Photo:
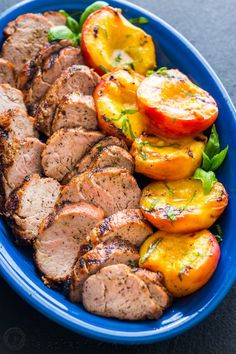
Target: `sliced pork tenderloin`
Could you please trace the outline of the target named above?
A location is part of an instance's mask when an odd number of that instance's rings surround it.
[[[4,30],[4,34],[7,38],[3,44],[2,49],[2,57],[8,60],[15,65],[16,71],[19,72],[22,67],[22,65],[35,56],[35,55],[43,46],[48,40],[48,31],[54,24],[41,14],[35,14],[29,13],[27,14],[21,15],[13,21],[8,24]]]
[[[37,237],[39,227],[42,221],[52,212],[59,195],[61,186],[57,181],[51,178],[42,178],[38,175],[35,174],[27,179],[20,188],[12,192],[6,203],[6,212],[10,220],[9,224],[11,227],[15,236],[17,237],[17,241],[22,244],[31,244],[33,240]]]
[[[72,178],[73,177],[90,169],[92,165],[99,155],[103,149],[109,146],[118,146],[126,150],[127,151],[128,149],[126,143],[122,140],[115,137],[110,136],[106,136],[108,137],[105,137],[96,144],[91,149],[79,162],[76,166],[74,170],[73,170],[68,174],[67,174],[63,180],[64,184],[68,183]]]
[[[21,142],[17,141],[12,144],[8,150],[3,153],[2,158],[2,181],[5,197],[8,198],[9,194],[16,188],[20,187],[24,181],[25,177],[29,176],[33,174],[40,174],[42,170],[41,163],[41,156],[43,149],[45,145],[36,138],[30,137]]]
[[[53,134],[48,140],[45,148],[42,155],[42,165],[46,176],[52,177],[60,181],[64,178],[64,176],[72,170],[87,151],[96,143],[104,137],[104,135],[97,131],[86,131],[80,128],[64,129],[62,128]]]
[[[87,240],[91,245],[93,247],[100,242],[102,242],[114,239],[115,237],[119,237],[125,240],[138,247],[142,244],[147,237],[153,233],[153,230],[151,226],[144,218],[142,213],[140,209],[127,209],[118,212],[110,216],[99,223],[91,232],[88,236]]]
[[[139,258],[139,254],[136,248],[127,241],[118,238],[114,238],[116,239],[106,241],[97,245],[96,247],[89,251],[84,255],[79,258],[74,267],[71,280],[71,284],[69,294],[70,299],[74,302],[80,302],[82,297],[82,292],[84,281],[91,275],[96,273],[100,269],[109,265],[116,264],[137,264]]]
[[[158,272],[153,272],[146,269],[138,268],[134,268],[133,273],[141,279],[147,286],[153,299],[158,303],[160,307],[164,310],[170,306],[172,302],[173,298],[172,296],[164,286],[162,283],[163,281],[163,277],[162,273]]]
[[[132,174],[134,170],[134,161],[132,156],[124,149],[118,146],[109,146],[102,149],[102,150],[97,157],[94,162],[90,165],[89,169],[98,170],[98,169],[102,169],[108,167],[115,167],[122,168],[126,169]]]
[[[65,25],[66,23],[66,16],[59,12],[55,11],[46,11],[48,12],[44,12],[43,15],[45,17],[51,22],[52,22],[54,26]]]
[[[16,83],[15,66],[10,62],[9,61],[2,58],[0,58],[0,84],[5,83],[6,83],[12,86],[13,87],[15,87]]]
[[[61,50],[63,48],[68,46],[72,43],[71,42],[67,40],[62,40],[58,42],[49,42],[44,45],[36,54],[33,58],[29,60],[25,63],[20,71],[17,76],[17,87],[22,91],[26,90],[30,88],[33,80],[39,71],[40,71],[44,64],[47,58]]]
[[[60,102],[56,110],[52,125],[52,132],[54,132],[61,128],[72,128],[80,126],[85,128],[89,130],[95,130],[98,128],[98,124],[95,106],[94,100],[92,96],[77,94],[78,93],[73,93],[64,96]]]
[[[96,224],[103,219],[104,213],[102,209],[90,204],[83,202],[80,203],[64,205],[58,209],[53,213],[41,224],[38,237],[35,243],[35,261],[37,266],[44,277],[44,280],[47,285],[63,282],[70,278],[73,267],[77,259],[81,243],[83,242],[87,235]]]
[[[145,282],[132,272],[132,269],[126,265],[122,264],[118,264],[105,267],[95,274],[91,276],[84,282],[82,296],[83,304],[86,310],[100,316],[117,318],[123,320],[134,320],[157,319],[161,316],[163,312],[161,307],[152,296]]]
[[[60,203],[67,201],[72,202],[77,202],[81,200],[85,200],[103,208],[107,217],[119,211],[126,209],[134,209],[139,208],[139,203],[141,192],[135,179],[128,170],[112,167],[104,168],[104,169],[86,172],[78,176],[72,178],[72,180],[63,188],[59,202]]]
[[[64,71],[61,75],[51,86],[42,100],[38,108],[37,115],[36,114],[37,122],[37,128],[41,131],[48,136],[51,134],[51,128],[52,122],[54,118],[55,112],[58,105],[62,98],[66,95],[74,92],[78,93],[82,95],[92,95],[95,88],[99,82],[100,78],[94,71],[86,66],[80,65],[73,65]]]
[[[0,116],[4,115],[6,113],[10,110],[12,110],[20,108],[26,111],[26,109],[23,98],[23,95],[21,91],[15,88],[14,88],[8,84],[0,84]]]
[[[23,90],[25,102],[29,112],[34,116],[36,114],[40,101],[58,77],[62,74],[64,70],[71,66],[75,64],[82,64],[83,62],[80,47],[64,46],[66,42],[65,41],[61,43],[61,48],[46,57],[46,59],[44,54],[44,59],[40,67],[38,64],[38,69],[32,80],[27,85],[27,89]],[[50,52],[50,50],[47,51]]]
[[[0,116],[0,135],[8,141],[8,143],[12,143],[16,139],[22,142],[25,138],[30,137],[37,136],[37,132],[35,128],[35,122],[33,118],[29,116],[25,110],[21,108],[15,108],[17,109],[7,111],[6,113]],[[1,137],[0,139],[0,145],[1,143]]]

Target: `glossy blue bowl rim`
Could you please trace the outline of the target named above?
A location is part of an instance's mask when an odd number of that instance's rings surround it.
[[[211,313],[219,304],[224,298],[232,286],[236,279],[236,267],[221,292],[216,293],[212,301],[204,306],[204,311],[197,313],[195,317],[177,327],[161,333],[158,333],[154,330],[142,332],[138,331],[136,332],[116,331],[104,329],[87,322],[79,320],[75,322],[69,314],[64,312],[48,301],[46,297],[42,297],[38,294],[34,285],[29,279],[25,280],[21,271],[14,261],[1,244],[0,246],[0,273],[15,291],[32,306],[51,319],[63,326],[73,331],[95,339],[110,342],[124,344],[150,343],[169,339],[178,335],[188,330],[199,323]],[[212,80],[213,84],[217,86],[224,98],[227,106],[236,124],[236,113],[232,102],[218,77],[210,66],[194,46],[172,27],[160,18],[138,6],[124,0],[111,0],[110,3],[113,6],[132,9],[147,17],[154,22],[170,35],[173,41],[177,41],[179,45],[195,57],[197,64],[202,66]],[[45,6],[44,0],[25,0],[11,7],[2,13],[0,17],[0,21],[6,17],[9,17],[14,12],[15,18],[18,14],[17,11],[24,8],[25,12],[30,11],[32,6],[33,12],[35,4],[38,10],[41,6]],[[49,0],[46,5],[56,5],[56,1]]]

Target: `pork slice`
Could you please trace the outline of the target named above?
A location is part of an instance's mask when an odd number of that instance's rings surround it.
[[[104,168],[104,169],[86,172],[78,176],[72,178],[72,180],[63,188],[59,202],[69,201],[72,202],[76,202],[81,200],[85,200],[103,208],[107,217],[119,211],[126,209],[134,209],[139,208],[139,203],[141,192],[134,177],[127,170],[114,167]]]
[[[68,47],[63,47],[59,50],[53,53],[46,58],[40,67],[38,67],[38,71],[31,83],[30,87],[26,90],[24,90],[24,94],[25,102],[30,113],[34,116],[36,113],[41,100],[51,86],[55,81],[62,73],[66,69],[71,66],[75,64],[82,64],[83,61],[80,48],[78,47],[66,46]]]
[[[41,166],[41,155],[45,144],[41,143],[38,139],[33,137],[30,137],[21,142],[17,141],[12,144],[8,150],[3,154],[2,158],[3,172],[2,181],[5,194],[5,197],[8,198],[9,194],[16,188],[20,187],[26,177],[31,175],[35,173],[40,174],[42,169]]]
[[[102,268],[112,264],[133,264],[138,262],[139,256],[137,249],[127,241],[117,238],[103,242],[99,244],[94,248],[79,258],[74,267],[73,270],[69,295],[70,299],[74,302],[80,302],[82,295],[82,290],[84,282],[89,276],[95,273]]]
[[[70,41],[66,40],[62,40],[58,42],[49,42],[44,45],[36,54],[36,55],[25,63],[22,67],[22,68],[18,74],[17,79],[17,86],[21,91],[28,90],[31,86],[32,82],[35,77],[41,70],[47,58],[61,50],[63,48],[70,45],[71,43]]]
[[[35,243],[35,261],[39,269],[44,275],[45,282],[51,284],[66,281],[71,275],[72,270],[77,258],[80,245],[90,231],[104,216],[103,210],[93,205],[83,202],[76,204],[71,204],[65,205],[57,210],[46,219],[41,225],[38,237]]]
[[[0,116],[1,116],[6,113],[10,110],[14,110],[15,109],[20,108],[26,111],[26,108],[24,103],[23,96],[21,91],[15,88],[14,88],[8,84],[0,84]]]
[[[128,265],[118,264],[105,267],[95,274],[89,277],[84,283],[82,297],[83,304],[86,310],[100,316],[109,317],[114,317],[123,320],[133,320],[158,319],[162,314],[162,310],[161,308],[152,297],[148,288],[144,281],[134,274]]]
[[[73,93],[68,95],[64,96],[60,102],[56,110],[52,125],[52,132],[54,132],[61,128],[71,128],[80,126],[89,130],[97,130],[98,126],[96,111],[93,97],[88,95],[84,95]]]
[[[154,300],[162,309],[163,310],[167,308],[171,305],[173,297],[163,285],[162,283],[163,281],[163,277],[162,273],[158,272],[153,272],[146,269],[136,268],[134,268],[133,271],[134,274],[144,281],[146,285],[147,285],[151,295]]]
[[[42,178],[36,174],[28,178],[20,188],[12,192],[6,203],[6,211],[10,219],[10,225],[19,242],[26,244],[31,244],[32,242],[38,234],[39,227],[44,218],[45,218],[52,212],[60,192],[60,184],[55,180],[51,178]]]
[[[119,237],[127,241],[136,246],[140,246],[148,236],[152,234],[153,230],[151,226],[144,218],[142,213],[140,209],[126,209],[118,212],[101,221],[91,232],[88,237],[87,241],[91,243],[92,247],[101,242],[114,239],[115,237]]]
[[[7,111],[6,113],[0,116],[0,129],[1,135],[7,139],[9,144],[10,143],[15,139],[22,141],[23,140],[28,137],[32,137],[37,135],[34,124],[34,120],[32,117],[28,116],[27,112],[23,109],[21,108],[15,108],[17,109]],[[0,142],[1,144],[1,140],[0,138]]]
[[[89,169],[100,153],[105,147],[112,146],[117,146],[121,147],[127,151],[128,149],[126,143],[122,140],[115,137],[109,136],[108,136],[100,140],[97,144],[93,146],[89,152],[83,157],[72,171],[68,174],[67,174],[63,180],[64,184],[68,183],[72,178],[78,174],[82,173]]]
[[[62,13],[55,11],[46,11],[48,12],[44,12],[43,15],[45,17],[51,22],[52,22],[54,26],[65,25],[66,23],[66,18]]]
[[[12,86],[13,87],[15,87],[16,83],[15,70],[15,66],[10,62],[9,61],[2,58],[0,58],[0,84],[5,83],[6,83]]]
[[[101,151],[94,162],[91,164],[89,168],[94,170],[98,169],[102,169],[108,167],[116,167],[123,168],[127,170],[131,173],[133,173],[134,169],[134,161],[132,156],[124,149],[118,146],[108,146]]]
[[[64,70],[59,78],[53,83],[42,100],[38,108],[37,115],[36,114],[37,121],[37,125],[38,129],[44,133],[49,136],[51,133],[51,126],[54,116],[57,107],[61,99],[66,95],[74,92],[79,93],[85,95],[92,95],[95,88],[99,82],[100,78],[94,71],[86,66],[80,65],[74,65]]]
[[[43,152],[42,157],[42,164],[44,171],[45,175],[52,177],[60,181],[64,178],[63,177],[75,167],[77,163],[82,157],[89,149],[93,145],[97,142],[102,139],[104,135],[97,131],[86,131],[80,128],[74,128],[70,129],[61,129],[54,133],[49,139]]]
[[[40,14],[35,14],[30,13],[19,16],[16,20],[9,23],[5,29],[4,28],[4,33],[7,38],[3,44],[2,49],[2,57],[8,60],[15,65],[17,73],[22,67],[22,65],[35,56],[35,55],[43,46],[48,40],[47,38],[49,29],[53,26],[53,23],[48,20],[47,18]]]

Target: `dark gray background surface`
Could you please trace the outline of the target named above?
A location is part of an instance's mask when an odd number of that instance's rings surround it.
[[[12,334],[11,328],[17,328],[17,332],[22,339],[22,349],[16,353],[23,354],[83,354],[91,353],[134,354],[144,353],[149,354],[159,353],[172,354],[236,354],[236,284],[219,308],[202,323],[188,332],[170,341],[144,346],[127,347],[97,342],[84,338],[57,325],[37,312],[16,295],[0,277],[0,354],[9,354],[15,352],[11,348],[11,344],[14,344],[14,329]],[[223,82],[235,105],[236,101],[236,0],[133,0],[133,2],[142,6],[160,16],[190,40],[210,63]],[[0,12],[19,1],[13,0],[0,0]]]

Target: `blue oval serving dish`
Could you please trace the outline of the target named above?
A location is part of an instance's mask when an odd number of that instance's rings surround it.
[[[233,284],[236,278],[236,251],[234,210],[236,206],[236,179],[234,174],[236,170],[236,113],[228,95],[220,81],[212,69],[195,48],[191,44],[169,25],[159,18],[137,6],[127,2],[110,0],[109,2],[111,6],[123,8],[125,17],[133,17],[146,16],[150,22],[142,27],[154,38],[157,45],[157,58],[159,66],[177,67],[186,74],[199,85],[209,92],[217,101],[220,113],[217,122],[217,126],[223,147],[228,143],[230,148],[226,161],[218,174],[219,180],[223,182],[229,193],[230,199],[229,206],[220,222],[224,232],[224,240],[221,246],[221,259],[214,275],[207,285],[193,295],[175,301],[173,305],[159,321],[125,322],[95,316],[85,311],[82,306],[78,306],[71,303],[61,294],[44,286],[34,267],[30,251],[15,247],[11,233],[2,220],[0,224],[0,273],[17,293],[46,316],[60,324],[80,334],[100,340],[126,344],[149,343],[169,339],[189,329],[197,324],[211,313],[223,299]],[[29,0],[20,3],[4,12],[0,17],[0,31],[1,41],[3,41],[2,30],[8,23],[19,15],[29,12],[38,12],[63,9],[67,11],[81,11],[93,1],[89,0],[80,1],[76,0],[66,1],[62,0]]]

